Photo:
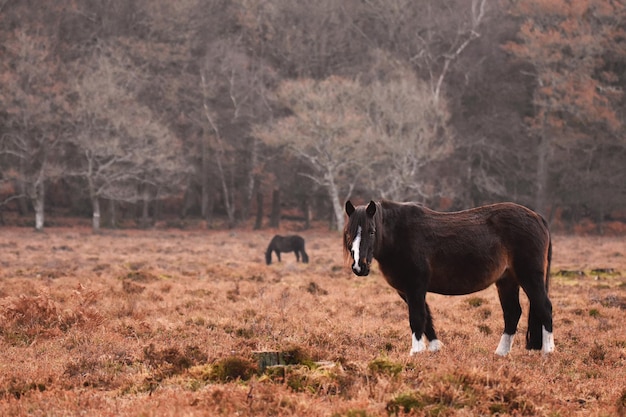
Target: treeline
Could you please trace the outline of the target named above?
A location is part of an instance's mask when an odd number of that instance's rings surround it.
[[[77,216],[91,216],[94,229],[115,224],[131,208],[145,226],[162,214],[205,219],[210,226],[218,215],[230,228],[256,217],[256,227],[263,227],[272,206],[273,222],[279,221],[281,209],[304,219],[327,219],[336,228],[343,227],[343,201],[385,198],[419,201],[442,209],[458,209],[509,199],[569,222],[588,217],[599,223],[617,216],[626,208],[626,138],[623,127],[626,114],[626,5],[612,0],[364,0],[323,0],[312,2],[285,0],[68,0],[62,1],[10,0],[0,2],[0,212],[33,216],[37,230],[44,227],[46,213],[54,210]]]

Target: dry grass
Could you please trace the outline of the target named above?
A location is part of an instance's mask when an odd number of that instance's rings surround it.
[[[0,236],[0,416],[48,415],[185,416],[222,415],[331,416],[425,415],[429,416],[474,415],[606,416],[626,413],[626,245],[623,238],[555,236],[551,295],[555,312],[556,353],[548,357],[522,349],[526,318],[520,323],[520,333],[508,358],[493,355],[503,325],[495,288],[463,297],[428,296],[444,350],[409,358],[410,340],[406,307],[375,269],[366,279],[353,276],[343,262],[340,235],[321,231],[304,232],[311,263],[297,264],[292,254],[285,254],[283,262],[265,266],[263,252],[274,232],[158,231],[116,231],[93,236],[87,229],[51,229],[41,234],[26,229],[2,228]],[[280,351],[288,365],[261,369],[254,351]]]

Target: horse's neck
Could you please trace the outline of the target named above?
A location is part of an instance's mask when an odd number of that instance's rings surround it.
[[[386,228],[387,228],[391,225],[383,223],[383,210],[380,203],[378,209],[375,215],[375,225],[377,232],[377,238],[374,245],[374,258],[379,259],[383,254],[383,248],[387,246],[391,242],[389,234]],[[393,220],[390,217],[388,220],[389,221]]]
[[[392,202],[386,202],[380,206],[375,215],[376,230],[379,231],[374,250],[374,257],[378,259],[385,256],[385,253],[398,251],[398,243],[395,238],[395,233],[398,228],[409,226],[404,222],[407,206],[405,205]]]

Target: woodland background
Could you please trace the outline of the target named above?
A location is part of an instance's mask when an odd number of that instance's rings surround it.
[[[365,200],[382,198],[419,201],[439,209],[458,209],[509,199],[532,207],[564,227],[589,219],[598,232],[613,221],[623,219],[626,197],[626,138],[623,127],[626,107],[626,4],[612,0],[322,0],[311,2],[280,0],[69,0],[49,2],[34,0],[1,0],[0,5],[0,222],[17,224],[25,218],[39,230],[55,216],[91,217],[94,230],[132,220],[145,227],[168,216],[180,225],[197,218],[209,227],[235,226],[254,221],[256,228],[264,227],[270,207],[274,227],[282,215],[306,220],[327,220],[332,228],[342,228],[344,199]]]

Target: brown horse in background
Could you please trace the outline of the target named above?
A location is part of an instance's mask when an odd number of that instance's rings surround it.
[[[548,297],[549,273],[551,258],[551,239],[546,220],[528,208],[512,203],[502,203],[451,213],[437,212],[413,203],[400,203],[384,200],[380,202],[371,201],[367,206],[354,207],[350,201],[346,202],[345,209],[349,218],[344,231],[344,248],[346,255],[351,257],[353,273],[359,276],[368,276],[373,258],[377,260],[382,274],[408,305],[412,342],[411,355],[427,349],[423,336],[429,341],[428,350],[437,351],[441,345],[436,336],[430,310],[425,299],[427,292],[449,295],[461,295],[481,291],[495,282],[504,316],[504,331],[495,353],[504,356],[510,351],[522,311],[519,300],[519,288],[523,289],[530,301],[526,345],[527,349],[542,349],[545,354],[554,351],[552,306]]]
[[[275,235],[270,242],[266,251],[266,263],[267,265],[271,264],[272,251],[274,252],[279,262],[281,261],[280,252],[294,252],[296,257],[296,261],[299,262],[301,257],[303,263],[309,263],[309,257],[305,250],[305,239],[298,235],[291,235],[287,236]]]

